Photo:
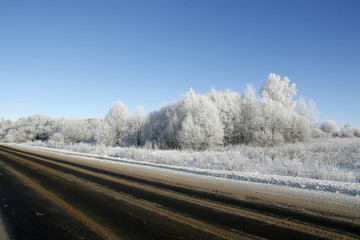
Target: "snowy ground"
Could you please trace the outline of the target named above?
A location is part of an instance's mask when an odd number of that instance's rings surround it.
[[[109,148],[97,145],[79,144],[68,145],[51,143],[32,142],[20,145],[24,147],[28,147],[51,152],[86,158],[90,161],[117,162],[165,169],[194,174],[241,181],[247,181],[306,189],[346,194],[360,198],[360,139],[319,139],[310,143],[292,144],[270,148],[258,148],[243,146],[237,148],[199,152],[185,151],[130,148]]]
[[[4,218],[0,212],[0,239],[4,240],[8,240],[9,238],[4,225],[3,220]]]

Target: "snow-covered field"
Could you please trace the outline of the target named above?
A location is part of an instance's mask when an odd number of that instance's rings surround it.
[[[90,160],[120,162],[149,166],[197,174],[236,180],[282,185],[299,188],[342,193],[360,197],[360,138],[342,138],[326,139],[315,139],[307,143],[286,144],[281,146],[264,148],[260,147],[240,146],[228,148],[198,152],[194,151],[164,150],[140,148],[122,148],[106,147],[102,145],[91,145],[82,143],[74,144],[61,144],[53,142],[30,142],[20,145],[58,153],[85,157]]]

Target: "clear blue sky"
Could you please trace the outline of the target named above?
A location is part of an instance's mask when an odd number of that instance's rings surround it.
[[[220,0],[216,1],[170,0],[159,1],[81,0],[0,0],[0,117],[13,120],[38,113],[54,117],[82,118],[103,117],[114,102],[120,100],[133,112],[139,104],[148,112],[158,109],[164,102],[170,103],[178,99],[192,87],[198,93],[206,93],[212,86],[219,90],[231,89],[242,93],[247,83],[253,83],[257,91],[270,72],[289,77],[291,81],[297,84],[298,94],[313,98],[320,112],[319,120],[335,120],[341,128],[347,121],[360,128],[360,0],[262,1],[255,0],[243,1]]]

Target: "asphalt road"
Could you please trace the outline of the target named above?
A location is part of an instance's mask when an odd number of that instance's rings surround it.
[[[84,161],[77,161],[69,157],[4,145],[0,145],[0,209],[4,224],[10,239],[151,239],[360,239],[360,224],[347,212],[345,217],[340,214],[318,213],[300,210],[297,206],[289,206],[261,201],[257,199],[235,197],[215,190],[208,186],[203,188],[195,184],[181,184],[166,180],[170,176],[151,176],[157,173],[134,174],[126,167],[114,169],[92,164],[84,165]]]

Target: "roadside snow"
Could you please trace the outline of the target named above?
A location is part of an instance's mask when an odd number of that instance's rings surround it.
[[[114,164],[121,163],[150,167],[167,170],[187,173],[218,178],[227,179],[238,181],[244,181],[267,184],[285,186],[295,188],[343,194],[354,196],[358,199],[360,199],[360,183],[356,182],[351,182],[315,179],[304,177],[285,176],[276,174],[266,174],[261,171],[238,171],[224,170],[219,167],[209,166],[209,169],[199,168],[197,165],[197,160],[193,158],[188,161],[180,161],[178,156],[175,158],[169,160],[165,163],[160,157],[158,162],[153,160],[164,150],[156,150],[134,149],[132,153],[135,159],[139,159],[139,152],[144,151],[149,151],[140,158],[140,160],[135,160],[131,157],[122,155],[118,148],[109,148],[97,149],[96,154],[92,153],[82,153],[61,149],[35,146],[31,146],[28,142],[27,144],[16,144],[16,145],[27,148],[35,149],[48,152],[77,157],[85,158],[90,161],[97,161]],[[154,155],[152,158],[152,162],[146,161],[145,157],[149,155],[149,152]],[[180,152],[176,154],[188,154],[185,152]],[[211,164],[216,164],[216,158]],[[207,163],[205,162],[201,162],[202,166]],[[169,155],[174,155],[171,150]]]
[[[10,239],[8,235],[8,231],[7,233],[4,223],[5,218],[4,216],[4,212],[3,214],[2,209],[0,209],[0,239],[3,240],[8,240]]]
[[[3,221],[1,215],[0,217],[0,239],[4,240],[8,240],[9,238],[4,226]]]

